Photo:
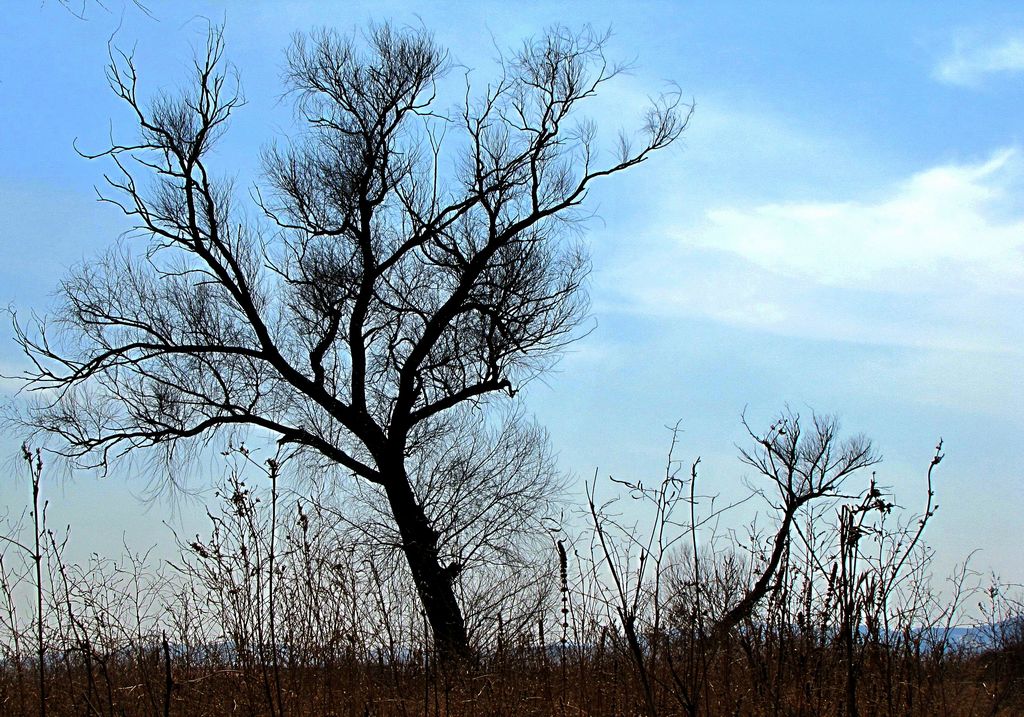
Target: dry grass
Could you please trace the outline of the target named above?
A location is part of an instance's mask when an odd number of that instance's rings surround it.
[[[186,716],[546,715],[899,716],[988,716],[1024,714],[1024,609],[1014,590],[994,582],[982,590],[964,566],[942,592],[931,587],[931,555],[919,539],[933,512],[930,480],[923,512],[901,516],[872,478],[861,493],[808,506],[778,557],[773,534],[724,539],[699,528],[721,511],[700,500],[696,464],[683,477],[671,455],[661,484],[620,484],[638,522],[626,524],[614,502],[591,501],[589,523],[537,553],[534,567],[466,569],[459,584],[474,647],[472,661],[438,663],[401,555],[353,538],[344,525],[308,499],[281,501],[277,489],[259,492],[233,473],[224,485],[206,537],[179,541],[179,558],[158,568],[145,554],[93,559],[83,566],[65,561],[65,540],[47,526],[41,505],[33,501],[23,520],[10,525],[0,546],[0,715]],[[736,620],[736,609],[759,581],[769,586],[751,610]],[[974,632],[966,638],[954,629],[975,605]],[[45,700],[40,700],[40,651],[43,655]],[[35,487],[42,467],[30,455]]]
[[[539,651],[521,648],[480,659],[478,664],[432,668],[418,655],[407,661],[341,658],[321,667],[282,667],[280,701],[268,694],[260,669],[233,661],[171,659],[173,686],[168,699],[159,645],[152,645],[131,657],[92,656],[92,670],[87,672],[81,652],[55,656],[48,686],[47,713],[54,715],[352,715],[629,715],[646,713],[645,699],[627,655],[612,649],[545,658]],[[1020,685],[1022,663],[1018,654],[1013,674],[994,675],[1003,656],[989,655],[897,656],[895,669],[883,656],[871,661],[865,671],[858,706],[862,715],[1014,715],[1024,709]],[[726,647],[711,669],[699,715],[811,715],[844,714],[842,661],[837,650],[793,651],[785,655],[750,655],[748,646],[737,644]],[[0,701],[6,715],[38,715],[38,694],[26,683],[18,685],[11,665],[0,674]],[[657,714],[683,714],[667,663],[657,666],[655,693]]]

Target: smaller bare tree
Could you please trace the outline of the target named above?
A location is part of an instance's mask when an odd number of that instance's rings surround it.
[[[741,460],[768,481],[769,487],[756,489],[768,501],[778,516],[778,526],[771,541],[767,561],[759,576],[743,597],[718,620],[712,630],[712,641],[718,641],[750,615],[756,605],[768,594],[777,571],[788,548],[795,520],[802,509],[815,500],[841,497],[845,482],[852,474],[879,462],[880,458],[867,437],[860,435],[840,440],[838,418],[828,415],[812,414],[810,431],[806,431],[798,414],[787,409],[762,434],[754,433],[744,415],[743,422],[754,447],[740,449]]]
[[[688,475],[680,476],[682,466],[674,457],[677,433],[673,432],[673,441],[664,478],[652,485],[615,481],[627,489],[632,499],[652,509],[651,523],[641,528],[624,525],[608,511],[609,504],[597,506],[592,491],[589,496],[590,515],[597,545],[596,558],[610,578],[610,584],[601,588],[622,627],[626,647],[637,672],[649,716],[657,714],[656,680],[651,666],[657,660],[666,605],[671,600],[674,610],[695,616],[698,625],[682,661],[676,661],[670,639],[664,647],[673,696],[687,714],[699,714],[709,660],[733,629],[752,616],[756,608],[771,592],[790,545],[797,515],[816,500],[840,498],[846,481],[854,473],[879,461],[870,441],[863,435],[841,440],[837,418],[813,414],[807,431],[799,415],[787,409],[762,433],[755,433],[744,416],[743,423],[754,446],[740,449],[741,462],[755,469],[762,483],[750,485],[754,495],[761,495],[777,515],[777,524],[765,550],[765,560],[748,585],[736,591],[735,580],[726,579],[732,592],[713,614],[708,611],[715,603],[706,587],[698,535],[702,527],[734,506],[715,507],[713,499],[700,515],[697,485],[699,459],[692,464]],[[670,564],[668,552],[674,546],[685,546],[690,550],[693,606],[681,606],[678,595],[671,599],[661,594]]]

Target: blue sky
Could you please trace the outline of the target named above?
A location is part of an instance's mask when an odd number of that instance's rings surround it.
[[[97,253],[127,227],[114,210],[93,200],[104,166],[77,158],[71,144],[102,149],[110,131],[130,131],[129,117],[106,88],[103,72],[109,36],[121,47],[135,46],[144,94],[181,86],[191,49],[205,38],[206,18],[226,23],[227,56],[238,68],[247,101],[218,152],[218,165],[244,188],[258,179],[258,149],[290,126],[290,110],[280,101],[282,52],[292,32],[327,25],[349,30],[371,20],[423,24],[484,82],[495,53],[555,22],[613,28],[610,56],[635,60],[633,72],[614,81],[592,107],[593,118],[611,131],[638,118],[645,99],[674,81],[697,104],[691,127],[677,146],[593,192],[594,217],[586,226],[594,267],[591,285],[595,330],[571,349],[554,373],[528,387],[527,406],[548,427],[564,468],[583,480],[595,472],[633,479],[660,473],[668,445],[667,425],[682,421],[681,458],[702,456],[705,480],[724,492],[737,491],[743,474],[733,445],[742,440],[741,410],[758,426],[783,406],[838,413],[847,429],[871,435],[885,458],[878,477],[911,506],[920,501],[923,475],[938,436],[946,440],[947,457],[937,476],[939,511],[930,535],[942,573],[977,547],[976,568],[1024,579],[1018,525],[1024,502],[1024,350],[1024,137],[1024,11],[1006,4],[964,3],[550,3],[148,3],[154,17],[107,0],[108,12],[87,0],[84,21],[51,0],[18,2],[4,10],[0,52],[0,299],[23,312],[44,311],[65,268]],[[86,552],[118,549],[123,531],[138,548],[167,536],[153,525],[167,510],[159,505],[147,509],[132,498],[145,484],[125,470],[103,480],[83,474],[53,490],[55,519],[71,523]],[[0,373],[16,372],[21,364],[6,326],[0,330]],[[0,503],[21,506],[25,485],[0,481]],[[8,436],[0,449],[13,456],[18,437]]]

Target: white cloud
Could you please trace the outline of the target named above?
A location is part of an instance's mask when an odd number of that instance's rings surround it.
[[[960,36],[955,39],[952,52],[940,61],[933,73],[935,78],[945,83],[969,87],[978,85],[985,77],[998,73],[1010,73],[1024,71],[1024,35],[1016,34],[1003,37],[997,41],[986,41],[974,36]]]
[[[926,169],[891,185],[878,196],[837,201],[783,202],[709,209],[698,226],[655,228],[630,262],[600,277],[599,304],[641,313],[698,316],[723,323],[809,337],[965,350],[1018,352],[1024,325],[1019,309],[1024,303],[1024,214],[1017,201],[1024,160],[1018,149],[1005,149],[976,164],[949,164]]]
[[[894,291],[918,289],[907,281],[936,279],[935,273],[954,269],[981,288],[1015,292],[1024,287],[1024,217],[1002,219],[997,216],[1000,203],[1010,197],[1023,160],[1017,150],[1006,149],[979,165],[945,165],[923,171],[898,184],[888,198],[875,201],[776,203],[749,208],[725,208],[708,211],[708,226],[696,237],[700,246],[734,253],[767,270],[829,286]]]

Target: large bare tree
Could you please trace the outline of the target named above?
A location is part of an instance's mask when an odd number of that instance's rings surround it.
[[[287,53],[286,80],[300,120],[293,136],[264,151],[265,188],[252,190],[260,220],[245,220],[231,183],[216,174],[210,153],[241,101],[223,57],[223,36],[216,30],[196,61],[190,90],[143,101],[132,55],[113,52],[108,71],[111,88],[133,113],[140,136],[96,155],[114,163],[100,198],[117,206],[137,224],[134,239],[76,270],[61,283],[63,306],[48,323],[16,328],[20,342],[33,364],[26,384],[44,398],[26,413],[27,424],[58,439],[53,448],[82,465],[101,465],[137,449],[163,447],[169,459],[231,427],[256,427],[272,433],[279,442],[376,486],[395,527],[438,648],[448,653],[467,650],[466,628],[453,585],[459,567],[439,559],[439,528],[418,499],[410,466],[477,408],[514,393],[574,339],[586,310],[587,253],[567,228],[582,217],[579,209],[595,179],[633,167],[680,136],[690,115],[673,95],[653,101],[635,135],[620,133],[613,151],[597,152],[595,124],[577,117],[579,106],[622,70],[604,59],[605,35],[552,28],[499,61],[497,77],[475,95],[466,82],[453,109],[436,99],[442,87],[464,84],[448,75],[452,65],[427,31],[381,26],[348,37],[328,30],[296,38]]]

